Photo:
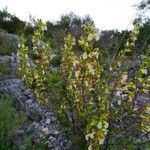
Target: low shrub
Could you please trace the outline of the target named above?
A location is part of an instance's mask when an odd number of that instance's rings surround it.
[[[10,72],[9,67],[10,63],[8,62],[10,61],[4,63],[0,63],[0,76],[3,76],[1,77],[9,75]]]
[[[7,48],[6,45],[4,47],[3,42],[3,36],[8,32],[4,31],[6,30],[0,29],[0,55],[7,55],[11,54],[10,49]]]
[[[0,55],[11,55],[12,54],[12,50],[10,49],[6,46],[0,45]]]
[[[49,74],[47,78],[47,83],[50,95],[50,99],[52,99],[49,101],[50,105],[54,104],[54,110],[55,112],[57,107],[58,108],[59,104],[60,106],[63,90],[63,86],[60,78],[60,74],[58,72],[54,72],[50,74]],[[52,104],[51,102],[52,101]]]
[[[23,145],[24,149],[29,150],[27,149],[38,150],[47,150],[48,148],[48,142],[47,144],[46,139],[41,138],[38,142],[34,143],[32,143],[31,137],[27,136],[25,136],[23,140]]]
[[[18,111],[14,108],[12,104],[13,98],[13,97],[6,95],[1,95],[0,98],[0,149],[2,150],[15,149],[15,145],[14,147],[11,142],[11,138],[15,135],[16,131],[18,130],[25,121],[27,119],[25,114],[23,112],[19,111]]]

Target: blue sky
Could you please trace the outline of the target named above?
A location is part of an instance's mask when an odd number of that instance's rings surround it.
[[[142,0],[0,0],[0,9],[1,9],[7,6],[9,12],[16,15],[17,16],[23,20],[27,20],[27,22],[29,18],[29,14],[30,14],[36,18],[40,18],[46,20],[55,21],[59,20],[61,15],[64,14],[72,12],[82,17],[88,14],[89,14],[94,21],[97,27],[102,30],[107,29],[118,29],[120,30],[130,28],[133,20],[135,17],[137,13],[136,9],[133,6],[141,1]]]

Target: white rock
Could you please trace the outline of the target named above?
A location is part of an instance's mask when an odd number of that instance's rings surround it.
[[[47,131],[49,131],[48,127],[44,128],[42,131],[47,135],[50,133]]]
[[[47,124],[50,124],[50,120],[49,117],[46,121]]]

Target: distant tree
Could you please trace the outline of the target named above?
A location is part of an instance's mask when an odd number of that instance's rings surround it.
[[[19,18],[14,15],[11,15],[11,14],[7,12],[7,8],[5,8],[1,11],[0,12],[0,28],[1,28],[9,32],[9,33],[18,34],[23,33],[24,31],[25,26],[25,22],[20,20]]]
[[[142,0],[138,6],[139,10],[148,9],[150,9],[150,0]]]
[[[62,15],[60,20],[55,23],[55,24],[49,21],[47,21],[46,26],[47,24],[46,40],[47,40],[51,43],[52,47],[58,50],[59,51],[61,50],[64,44],[64,40],[65,35],[69,33],[77,39],[83,34],[83,24],[86,24],[88,22],[94,22],[88,15],[82,18],[78,16],[72,12],[71,13],[63,15]]]
[[[148,47],[150,44],[150,33],[149,35],[150,31],[150,19],[147,19],[147,21],[143,23],[141,29],[140,27],[140,32],[139,37],[136,43],[136,49],[140,50],[137,52],[139,53],[143,53],[141,54],[145,53],[145,51]]]
[[[138,53],[142,53],[142,54],[146,52],[144,51],[150,44],[150,34],[149,36],[150,30],[150,18],[147,14],[150,10],[150,0],[143,0],[136,6],[138,9],[138,16],[139,17],[135,18],[134,22],[136,23],[137,21],[140,22],[141,26],[139,35],[138,39],[135,44],[136,44],[136,49],[140,50],[138,52]]]
[[[4,20],[9,18],[10,16],[10,15],[7,11],[7,7],[5,8],[3,8],[1,12],[0,10],[0,22],[4,21]]]
[[[124,46],[127,40],[129,35],[129,31],[125,30],[120,32],[121,31],[115,30],[103,30],[105,31],[101,31],[99,41],[98,39],[97,46],[100,48],[104,50],[104,56],[106,56],[108,58],[114,57],[114,55],[117,55],[120,50],[124,49]]]

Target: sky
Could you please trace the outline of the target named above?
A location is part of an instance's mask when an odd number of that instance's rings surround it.
[[[9,12],[13,14],[14,14],[21,19],[27,21],[29,20],[29,16],[30,14],[36,18],[45,20],[54,21],[54,22],[59,20],[62,14],[67,14],[71,12],[73,12],[77,15],[83,17],[86,15],[90,15],[90,16],[94,21],[97,27],[102,30],[109,29],[107,30],[116,29],[121,30],[128,29],[131,27],[133,19],[135,18],[137,14],[137,10],[133,6],[138,3],[142,1],[140,0],[0,0],[0,10],[5,7],[7,6],[8,13]]]

